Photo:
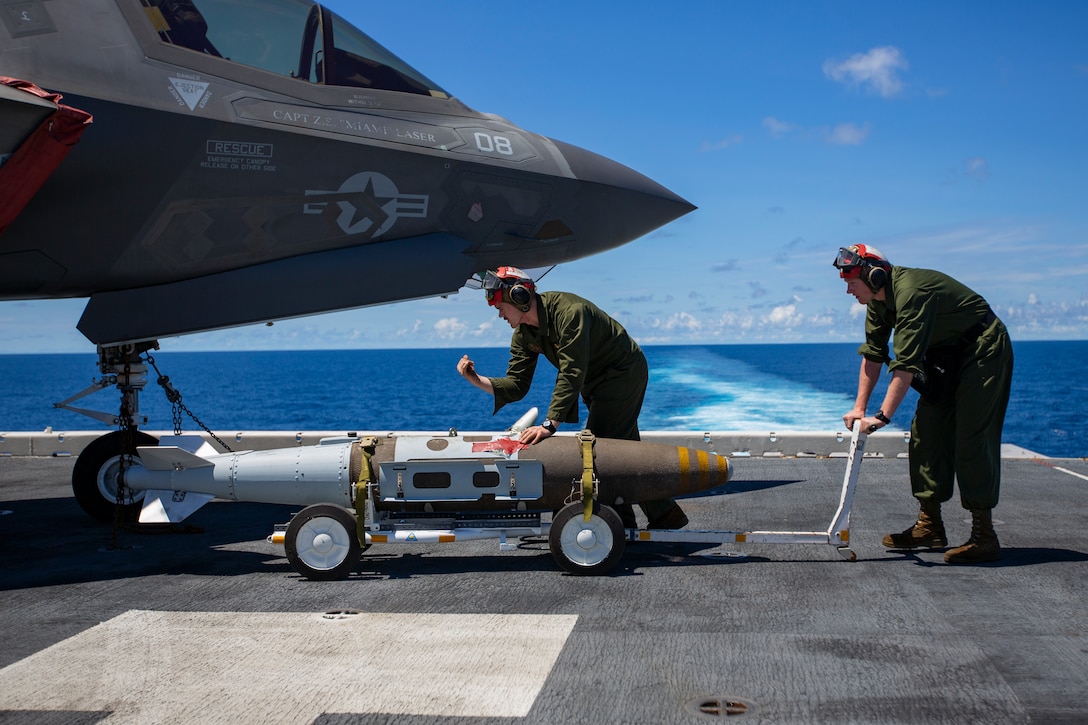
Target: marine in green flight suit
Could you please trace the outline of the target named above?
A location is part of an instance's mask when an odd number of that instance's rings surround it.
[[[992,525],[991,511],[999,502],[1001,433],[1010,394],[1014,354],[1006,328],[981,296],[946,274],[932,270],[893,266],[872,246],[856,245],[841,250],[834,263],[847,283],[847,291],[867,307],[864,344],[858,350],[863,357],[855,406],[843,419],[849,427],[858,419],[867,432],[887,425],[911,385],[919,389],[920,397],[911,426],[909,467],[912,490],[921,505],[917,522],[906,531],[885,536],[884,545],[894,549],[937,548],[948,546],[939,507],[952,497],[954,482],[958,482],[962,506],[972,512],[972,535],[967,543],[944,554],[949,563],[972,563],[1000,559],[1000,546]],[[881,408],[872,417],[866,417],[866,406],[884,364],[893,376]]]
[[[648,367],[642,350],[621,325],[590,301],[568,292],[537,292],[533,280],[518,268],[501,267],[484,280],[489,302],[513,328],[507,374],[502,377],[481,377],[466,354],[458,363],[458,372],[477,387],[494,395],[494,410],[524,398],[528,392],[541,354],[559,371],[544,423],[521,432],[521,442],[532,444],[553,434],[560,424],[579,422],[578,399],[584,400],[589,414],[585,426],[597,437],[639,441],[638,419],[648,382]],[[640,503],[651,528],[682,528],[688,521],[682,510],[671,498]],[[629,505],[617,508],[626,527],[635,527],[634,512]]]

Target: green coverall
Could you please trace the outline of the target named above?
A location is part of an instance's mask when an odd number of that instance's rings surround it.
[[[953,393],[938,402],[921,396],[912,422],[909,449],[909,468],[913,495],[920,500],[942,503],[952,498],[954,480],[958,480],[962,506],[967,509],[993,509],[999,501],[1001,432],[1010,395],[1013,366],[1013,349],[1006,329],[982,297],[948,275],[938,271],[892,266],[884,302],[873,300],[867,305],[866,340],[858,352],[872,362],[886,363],[890,371],[901,369],[917,374],[924,372],[923,361],[927,349],[955,345],[959,350],[958,382]],[[894,327],[893,359],[889,356],[888,343]]]
[[[578,423],[578,395],[585,401],[588,411],[586,427],[598,437],[639,441],[638,421],[648,381],[648,367],[642,350],[620,324],[591,302],[571,293],[550,291],[537,294],[539,327],[522,324],[514,331],[511,341],[511,354],[505,378],[490,378],[494,390],[495,412],[507,404],[520,400],[529,392],[540,353],[557,368],[558,374],[546,418],[557,422]],[[675,505],[671,500],[642,502],[641,506],[652,522]]]

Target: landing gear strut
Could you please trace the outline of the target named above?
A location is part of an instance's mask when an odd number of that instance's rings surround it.
[[[139,393],[147,385],[147,366],[141,356],[150,349],[159,349],[156,340],[120,346],[98,346],[99,369],[103,376],[87,388],[53,407],[72,411],[120,428],[97,439],[87,446],[77,459],[72,475],[73,492],[77,502],[86,513],[102,522],[127,523],[137,520],[144,492],[127,491],[123,484],[124,469],[129,467],[138,446],[157,446],[157,439],[137,430],[138,421],[146,423],[146,418],[139,420]],[[73,407],[70,403],[110,386],[116,386],[121,394],[119,412],[114,414]]]
[[[139,393],[148,384],[148,365],[155,369],[157,380],[173,407],[174,434],[181,435],[182,412],[186,413],[228,452],[229,447],[205,425],[181,402],[182,396],[159,371],[149,351],[159,349],[158,341],[151,340],[116,346],[98,346],[99,369],[103,376],[87,388],[64,401],[55,403],[54,407],[82,414],[120,429],[93,441],[81,454],[74,465],[72,478],[73,492],[78,503],[92,517],[105,522],[132,522],[138,517],[144,492],[127,491],[124,486],[124,471],[136,456],[137,447],[158,445],[158,439],[137,430],[139,424],[148,422],[139,415]],[[71,403],[98,391],[114,385],[121,393],[119,413],[114,414],[73,407]]]

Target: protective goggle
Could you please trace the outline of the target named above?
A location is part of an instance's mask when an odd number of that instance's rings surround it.
[[[493,272],[488,270],[485,274],[481,283],[481,288],[487,292],[492,292],[500,289],[508,283]]]
[[[501,302],[508,302],[517,306],[519,304],[508,298],[509,294],[504,298],[504,292],[519,286],[528,290],[532,290],[534,286],[531,279],[514,277],[501,277],[493,271],[486,271],[480,286],[484,290],[486,300],[490,305],[494,306]]]
[[[871,264],[860,255],[849,249],[841,247],[833,265],[840,270],[840,276],[844,279],[854,279],[861,276],[862,268]]]
[[[510,286],[508,282],[499,277],[493,271],[487,271],[482,281],[481,287],[484,291],[485,297],[489,304],[495,304],[502,301],[502,290]]]

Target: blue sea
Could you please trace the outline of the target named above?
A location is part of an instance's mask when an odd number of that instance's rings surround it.
[[[542,358],[530,396],[492,416],[492,399],[460,378],[454,369],[461,354],[469,353],[482,375],[503,375],[508,351],[504,348],[450,349],[235,352],[153,352],[158,368],[182,394],[182,402],[213,431],[226,434],[251,430],[391,431],[396,430],[502,430],[533,405],[546,412],[556,373]],[[838,430],[842,415],[852,407],[859,367],[855,343],[758,345],[645,346],[652,376],[639,423],[642,430]],[[1015,342],[1016,368],[1003,441],[1052,457],[1088,457],[1088,341]],[[52,403],[68,398],[99,377],[95,354],[0,355],[0,432],[108,429],[105,425],[72,412],[54,409]],[[172,430],[171,408],[153,372],[139,402],[149,430]],[[109,387],[72,404],[79,407],[116,413],[119,394]],[[916,399],[913,390],[892,423],[907,429]],[[196,431],[197,426],[186,416],[183,428]],[[884,392],[880,387],[872,399],[878,404]]]

